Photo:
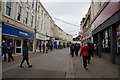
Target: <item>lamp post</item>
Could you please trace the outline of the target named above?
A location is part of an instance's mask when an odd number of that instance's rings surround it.
[[[37,25],[37,6],[38,0],[36,0],[36,4],[35,11],[36,9],[35,14],[35,28],[34,29],[35,33],[34,40],[34,44],[33,49],[35,53],[36,51],[36,35],[37,29],[36,31]]]

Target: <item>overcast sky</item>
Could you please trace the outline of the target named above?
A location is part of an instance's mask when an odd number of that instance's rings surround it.
[[[86,0],[88,1],[85,0],[85,2],[81,2],[80,0],[78,2],[78,0],[74,2],[73,2],[74,0],[73,0],[70,2],[67,1],[69,0],[64,0],[64,2],[61,0],[60,2],[56,2],[60,0],[53,1],[55,0],[48,2],[47,1],[49,0],[45,1],[47,0],[41,0],[42,3],[51,16],[52,16],[65,21],[76,25],[80,26],[80,22],[87,12],[89,8],[90,4],[90,1]],[[54,19],[55,23],[66,32],[75,36],[80,31],[80,27],[73,26],[65,23],[61,21],[57,20]]]

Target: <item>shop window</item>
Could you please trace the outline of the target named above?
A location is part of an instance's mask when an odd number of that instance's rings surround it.
[[[118,52],[120,56],[120,23],[119,26],[117,28],[117,54]]]
[[[109,31],[108,30],[110,29],[107,29],[107,30],[103,32],[103,37],[102,44],[103,50],[101,51],[108,53],[110,52],[110,42],[109,38],[110,40],[109,35]]]

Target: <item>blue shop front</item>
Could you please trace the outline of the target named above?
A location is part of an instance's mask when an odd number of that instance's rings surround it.
[[[22,53],[22,47],[24,43],[27,43],[29,50],[29,52],[33,52],[33,47],[34,33],[29,32],[24,30],[19,29],[5,24],[3,24],[2,27],[2,39],[5,40],[5,41],[8,46],[10,42],[12,42],[15,48],[15,52],[13,53],[20,54]]]

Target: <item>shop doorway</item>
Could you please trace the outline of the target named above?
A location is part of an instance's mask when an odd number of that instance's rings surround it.
[[[15,40],[15,46],[16,50],[15,48],[15,53],[20,54],[22,53],[22,40]]]

